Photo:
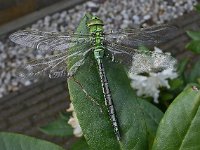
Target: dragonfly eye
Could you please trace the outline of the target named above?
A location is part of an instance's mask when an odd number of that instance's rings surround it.
[[[100,19],[96,16],[93,16],[92,18],[93,20],[96,19]]]

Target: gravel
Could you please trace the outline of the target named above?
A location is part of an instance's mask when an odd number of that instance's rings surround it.
[[[195,0],[170,0],[166,1],[162,0],[108,0],[93,0],[77,6],[72,9],[68,10],[64,10],[51,15],[46,17],[27,27],[41,30],[46,31],[56,31],[63,32],[71,30],[74,30],[85,13],[86,12],[91,12],[95,15],[99,16],[105,23],[105,28],[108,29],[128,28],[132,28],[140,26],[147,26],[155,24],[159,24],[169,22],[169,21],[193,10],[193,6],[198,2]],[[28,48],[22,47],[11,42],[10,42],[8,38],[1,39],[0,44],[0,97],[1,97],[15,91],[19,90],[20,87],[30,85],[37,80],[19,79],[16,76],[16,70],[17,66],[24,64],[32,59],[41,58],[41,54],[35,54],[33,50]]]

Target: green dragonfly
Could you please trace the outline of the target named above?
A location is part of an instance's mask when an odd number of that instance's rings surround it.
[[[107,106],[108,112],[113,126],[114,132],[119,141],[121,136],[120,137],[119,127],[113,102],[112,95],[110,90],[103,63],[105,55],[111,54],[116,62],[123,64],[129,73],[156,72],[171,68],[175,61],[175,59],[169,55],[163,53],[159,53],[148,51],[141,51],[137,49],[138,46],[143,45],[153,45],[170,39],[177,27],[166,25],[160,25],[147,28],[139,29],[121,30],[105,32],[103,28],[104,24],[100,18],[93,16],[91,20],[87,24],[89,30],[89,34],[74,33],[68,34],[64,33],[46,32],[35,30],[29,30],[17,31],[10,36],[10,39],[14,42],[21,45],[36,49],[46,54],[58,51],[57,54],[30,62],[20,67],[18,72],[20,77],[38,77],[47,75],[51,78],[64,77],[62,76],[71,77],[76,74],[79,67],[84,64],[85,60],[90,52],[92,51],[96,60],[104,96],[105,103]],[[86,45],[90,47],[87,49],[78,49],[74,53],[69,53],[68,49],[77,45],[81,46]],[[70,58],[78,58],[77,62],[74,63],[71,68],[66,68],[66,60]],[[134,61],[136,57],[140,57],[141,62],[140,65],[134,65]]]

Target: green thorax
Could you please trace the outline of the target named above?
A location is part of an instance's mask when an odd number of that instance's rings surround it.
[[[88,25],[90,34],[92,35],[92,39],[94,48],[94,54],[96,59],[99,60],[97,59],[102,59],[104,55],[104,49],[103,42],[104,38],[103,33],[103,25],[104,25],[102,20],[99,18],[95,16],[94,15],[90,21],[89,21],[87,25]]]

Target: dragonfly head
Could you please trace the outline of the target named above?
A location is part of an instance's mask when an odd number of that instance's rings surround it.
[[[88,26],[89,27],[99,25],[99,26],[103,26],[104,25],[102,20],[98,17],[97,16],[93,16],[90,21],[89,20],[87,24]]]

